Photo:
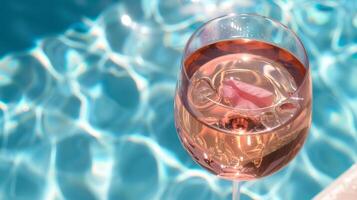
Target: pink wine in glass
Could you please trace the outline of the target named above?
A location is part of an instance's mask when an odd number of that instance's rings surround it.
[[[246,39],[220,41],[200,48],[187,57],[184,62],[180,81],[182,86],[177,92],[175,99],[175,121],[181,142],[193,158],[202,166],[218,176],[232,180],[248,180],[263,177],[275,172],[288,163],[298,152],[303,145],[311,122],[311,91],[310,77],[304,78],[308,72],[300,61],[290,52],[272,44],[261,41]]]

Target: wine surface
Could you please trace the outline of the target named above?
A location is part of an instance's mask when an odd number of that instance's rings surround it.
[[[220,41],[201,48],[189,55],[183,64],[183,69],[181,80],[182,88],[177,91],[175,99],[175,121],[181,142],[192,157],[202,166],[218,176],[229,179],[249,180],[268,175],[278,170],[289,162],[295,156],[302,146],[306,138],[311,121],[311,90],[310,77],[304,80],[305,75],[309,75],[301,62],[287,50],[265,42],[245,39]]]

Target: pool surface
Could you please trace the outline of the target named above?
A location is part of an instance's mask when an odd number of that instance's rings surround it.
[[[309,200],[357,160],[357,1],[322,1],[300,0],[291,1],[277,0],[262,1],[244,0],[237,1],[229,0],[140,0],[134,1],[124,0],[108,8],[95,20],[85,19],[81,24],[58,35],[42,39],[36,43],[36,47],[26,52],[9,54],[0,60],[0,199],[11,200],[70,199],[151,200],[227,200],[231,198],[231,186],[229,182],[220,180],[196,165],[181,146],[176,133],[173,120],[173,98],[176,78],[184,45],[194,30],[208,19],[230,12],[245,13],[258,13],[280,21],[290,27],[299,35],[308,51],[313,81],[313,122],[309,137],[302,151],[284,170],[264,179],[243,183],[242,190],[243,199]]]

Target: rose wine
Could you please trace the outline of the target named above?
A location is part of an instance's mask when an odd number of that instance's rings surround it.
[[[175,102],[175,120],[180,139],[182,143],[192,157],[202,166],[218,176],[228,179],[248,180],[266,176],[278,170],[285,165],[298,153],[306,138],[311,121],[311,87],[309,74],[302,63],[290,52],[272,44],[256,40],[242,39],[220,41],[200,48],[187,57],[184,62],[180,82],[182,86],[176,93]]]

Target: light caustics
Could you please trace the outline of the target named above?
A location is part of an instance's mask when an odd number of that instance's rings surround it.
[[[96,21],[84,20],[82,27],[71,29],[60,35],[39,41],[37,47],[28,52],[6,56],[0,62],[0,199],[26,198],[31,199],[181,199],[194,196],[198,199],[227,199],[230,195],[231,186],[195,166],[177,141],[172,113],[175,83],[183,46],[192,32],[204,21],[218,13],[235,12],[254,12],[274,18],[288,24],[298,33],[309,51],[314,89],[313,122],[310,138],[295,161],[285,170],[258,182],[248,182],[242,186],[242,194],[255,199],[297,199],[303,196],[309,199],[352,164],[357,158],[357,153],[352,147],[357,145],[355,125],[356,112],[354,67],[356,63],[357,43],[356,16],[346,10],[355,10],[353,3],[346,2],[338,5],[329,1],[293,1],[288,5],[282,1],[257,2],[253,1],[220,1],[218,6],[202,1],[143,1],[139,3],[123,2],[108,9]],[[306,188],[296,196],[296,188],[302,185]],[[211,11],[214,7],[218,8],[217,12]],[[328,163],[334,163],[333,169]]]

